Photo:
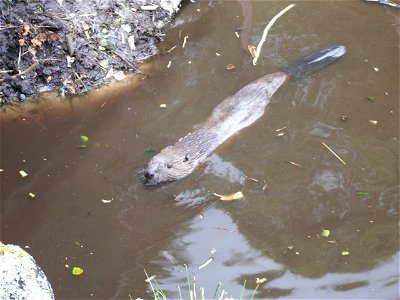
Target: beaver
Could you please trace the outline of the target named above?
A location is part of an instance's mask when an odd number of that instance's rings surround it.
[[[339,45],[321,49],[297,61],[280,71],[262,77],[246,85],[233,95],[229,97],[215,107],[210,116],[203,124],[199,125],[198,129],[180,139],[173,145],[165,148],[151,159],[147,167],[143,172],[143,180],[146,185],[156,185],[163,182],[178,180],[192,173],[198,165],[202,162],[219,146],[226,140],[234,134],[253,123],[264,114],[266,107],[269,103],[272,96],[276,91],[287,79],[292,77],[297,78],[301,77],[309,73],[320,69],[342,57],[346,52],[346,47]]]

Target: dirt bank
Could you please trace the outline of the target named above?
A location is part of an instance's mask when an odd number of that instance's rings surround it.
[[[24,101],[29,97],[44,91],[57,90],[62,94],[81,94],[114,79],[122,79],[126,72],[137,71],[136,65],[157,52],[156,44],[164,37],[162,29],[172,18],[178,10],[179,0],[104,0],[2,0],[0,4],[1,15],[0,26],[0,106],[13,101]]]

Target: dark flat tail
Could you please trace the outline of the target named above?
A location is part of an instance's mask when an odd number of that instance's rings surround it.
[[[294,62],[288,66],[281,70],[290,76],[290,77],[297,78],[304,76],[321,69],[334,62],[343,56],[347,51],[345,46],[339,45],[323,48],[316,51],[309,55]]]

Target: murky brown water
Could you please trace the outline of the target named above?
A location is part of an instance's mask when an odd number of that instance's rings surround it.
[[[258,65],[254,67],[241,46],[248,41],[235,38],[235,29],[242,26],[244,10],[253,26],[249,42],[256,44],[267,22],[289,2],[252,1],[252,15],[248,6],[230,0],[214,6],[192,23],[171,30],[160,47],[166,50],[178,45],[172,52],[154,59],[155,75],[143,81],[139,89],[128,83],[115,89],[86,96],[97,99],[87,106],[78,104],[82,99],[72,101],[71,108],[50,111],[45,114],[25,114],[14,120],[1,116],[1,238],[3,242],[30,246],[29,250],[47,274],[58,298],[110,298],[149,297],[143,269],[158,276],[158,283],[171,299],[179,297],[177,286],[181,286],[183,298],[188,298],[184,265],[188,264],[190,277],[196,277],[196,287],[205,287],[207,299],[212,297],[219,281],[230,297],[240,298],[243,282],[247,280],[243,298],[249,298],[254,290],[256,277],[268,279],[256,292],[255,298],[398,298],[399,278],[399,189],[399,66],[398,11],[378,5],[355,1],[328,2],[302,1],[278,21],[271,30]],[[270,107],[262,118],[220,147],[205,166],[181,181],[152,189],[144,188],[137,173],[149,160],[148,148],[158,150],[174,142],[205,119],[218,103],[247,83],[267,73],[272,73],[292,60],[320,47],[338,43],[346,45],[349,51],[344,59],[325,70],[304,79],[287,83],[274,96]],[[245,198],[236,202],[218,202],[211,193],[231,193],[242,190]],[[201,2],[187,5],[185,13],[189,16],[200,15],[207,5]],[[72,277],[70,269],[75,265],[85,269],[83,277]],[[88,148],[77,148],[81,134],[89,136]],[[325,141],[345,162],[345,166],[320,143]],[[203,269],[198,268],[212,255],[213,261]],[[331,230],[328,239],[321,236],[322,228]],[[275,130],[286,126],[283,136],[278,138]],[[184,35],[189,36],[185,49],[180,48]],[[23,169],[30,175],[23,179],[17,173]],[[236,64],[236,70],[226,71],[225,65]],[[300,169],[286,161],[292,161],[305,167]],[[34,200],[28,197],[29,192],[36,194]],[[346,250],[351,254],[342,257],[342,250]],[[260,180],[255,182],[245,176]]]

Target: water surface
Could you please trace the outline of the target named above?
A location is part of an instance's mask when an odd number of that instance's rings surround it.
[[[219,281],[229,296],[239,298],[245,280],[244,298],[249,298],[254,291],[256,278],[267,278],[255,294],[255,298],[399,298],[399,239],[398,235],[399,207],[399,147],[399,63],[398,14],[394,9],[361,1],[320,2],[316,1],[301,1],[275,24],[270,32],[257,66],[251,66],[251,59],[244,49],[246,44],[256,44],[267,22],[289,3],[269,1],[240,2],[228,1],[209,6],[207,2],[187,3],[183,15],[192,21],[170,29],[160,47],[162,54],[152,60],[153,74],[136,85],[129,81],[115,89],[104,90],[71,100],[67,108],[44,111],[32,109],[13,116],[2,114],[1,137],[1,241],[30,246],[29,250],[48,276],[58,298],[108,298],[151,297],[143,270],[154,276],[170,298],[179,298],[177,285],[187,299],[185,263],[197,287],[204,287],[208,298],[212,297]],[[274,96],[264,116],[229,140],[212,155],[206,164],[181,181],[155,188],[147,188],[141,183],[138,173],[147,163],[153,152],[173,143],[205,120],[216,105],[252,80],[276,70],[312,50],[334,44],[344,44],[348,49],[347,55],[337,63],[309,77],[286,83]],[[235,202],[219,202],[212,193],[227,194],[241,190],[246,197]],[[81,266],[85,272],[81,277],[72,277],[72,266]],[[78,148],[80,134],[89,136],[86,149]],[[345,161],[346,166],[321,144],[326,143]],[[322,229],[330,229],[329,238],[321,236]],[[18,170],[26,170],[28,177],[21,179]],[[198,268],[211,257],[213,262],[203,268]],[[277,137],[277,130],[285,127],[283,136]],[[235,70],[226,70],[227,64],[235,64]],[[188,38],[184,49],[181,45],[186,34]]]

